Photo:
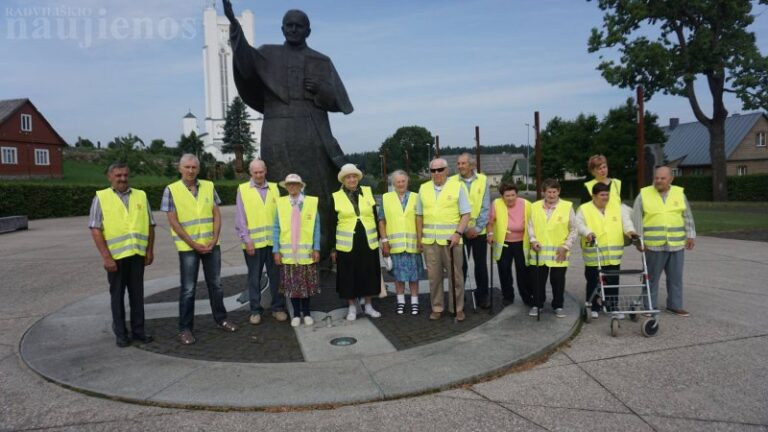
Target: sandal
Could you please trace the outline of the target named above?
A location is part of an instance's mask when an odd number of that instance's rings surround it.
[[[397,314],[401,315],[404,313],[405,307],[405,303],[397,303],[397,308],[396,310]]]
[[[416,304],[412,304],[411,309],[411,315],[418,315],[419,313],[419,305],[417,302]]]

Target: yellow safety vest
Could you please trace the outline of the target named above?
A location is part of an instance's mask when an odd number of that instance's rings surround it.
[[[622,259],[624,248],[624,236],[623,225],[620,206],[613,206],[607,205],[604,214],[591,202],[582,205],[580,208],[586,224],[589,229],[595,236],[597,240],[597,246],[600,250],[600,261],[601,265],[619,265]],[[581,238],[581,244],[583,255],[583,259],[586,266],[596,267],[598,263],[597,247],[589,246],[585,238]]]
[[[362,223],[366,232],[368,244],[371,250],[378,248],[378,240],[377,229],[373,212],[373,208],[376,203],[369,186],[361,186],[361,193],[358,197],[358,204],[360,216],[355,215],[354,207],[344,191],[340,190],[333,193],[335,209],[338,215],[336,234],[336,250],[343,252],[351,252],[353,245],[353,240],[356,224],[359,219]]]
[[[556,253],[558,248],[563,245],[569,234],[569,218],[572,207],[571,202],[560,199],[555,210],[548,220],[544,208],[544,200],[539,200],[533,204],[531,213],[536,239],[542,248],[539,254],[539,265],[545,265],[551,267],[567,267],[569,264],[568,257],[571,252],[566,252],[566,259],[562,262],[556,262]],[[535,253],[532,253],[529,259],[529,264],[536,265]]]
[[[382,200],[386,223],[386,232],[390,247],[390,253],[396,254],[404,252],[411,253],[417,253],[417,237],[415,217],[415,211],[417,198],[415,193],[410,193],[404,210],[401,204],[397,191],[384,193]]]
[[[645,245],[656,247],[667,244],[671,247],[683,246],[687,239],[683,214],[686,209],[683,187],[671,186],[665,202],[654,186],[648,186],[641,189],[643,212],[643,238]]]
[[[494,202],[495,219],[493,231],[494,242],[493,249],[493,256],[496,261],[500,260],[502,253],[506,237],[509,217],[506,204],[502,198],[496,198]],[[530,217],[531,210],[531,206],[530,202],[522,198],[518,199],[524,202],[524,216],[523,251],[526,258],[526,266],[530,251],[530,244],[528,236],[528,221]]]
[[[280,229],[280,249],[281,259],[283,264],[294,264],[307,265],[313,263],[312,254],[313,250],[314,232],[315,221],[317,216],[318,198],[313,196],[305,196],[301,211],[301,229],[298,247],[295,255],[292,246],[292,207],[288,196],[279,197],[277,204],[277,212]]]
[[[145,192],[138,189],[132,188],[129,197],[127,209],[121,199],[110,187],[96,192],[103,215],[103,234],[108,248],[113,259],[116,260],[135,255],[145,256],[149,237],[149,227],[148,204]]]
[[[610,185],[610,198],[608,202],[609,205],[620,204],[622,203],[620,194],[621,190],[621,181],[617,179],[612,178]],[[596,178],[592,180],[584,183],[584,184],[587,189],[590,196],[592,195],[592,188],[597,182]]]
[[[214,187],[212,182],[204,180],[198,180],[198,194],[196,199],[180,179],[168,186],[173,198],[174,205],[179,223],[189,236],[198,244],[205,245],[213,239],[214,232],[213,217],[214,195]],[[182,252],[194,250],[179,237],[172,228],[171,234],[178,251]]]
[[[255,248],[261,248],[273,245],[272,230],[277,208],[276,204],[280,194],[279,190],[276,184],[271,182],[268,183],[268,190],[263,200],[257,188],[251,186],[251,181],[239,185],[240,195],[245,213],[248,231],[250,238]],[[242,244],[242,248],[246,249],[246,244]]]
[[[487,178],[485,174],[476,173],[476,179],[472,182],[468,192],[468,198],[472,208],[470,220],[468,224],[468,228],[476,226],[476,221],[480,213],[484,194],[486,190]],[[457,181],[462,183],[466,188],[466,184],[462,178],[461,180],[460,173],[450,177],[448,181]],[[482,227],[482,231],[478,234],[482,235],[486,233],[486,227]]]
[[[461,188],[467,189],[462,183],[454,181],[446,181],[440,193],[436,198],[433,181],[429,181],[421,185],[419,192],[419,197],[422,204],[423,221],[422,244],[432,244],[447,245],[450,238],[456,231],[461,218],[458,202],[459,194]]]

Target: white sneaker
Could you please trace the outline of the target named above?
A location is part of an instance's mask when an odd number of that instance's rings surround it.
[[[293,317],[291,321],[291,326],[293,327],[297,327],[300,325],[301,319],[298,317]]]
[[[372,318],[379,318],[381,317],[381,313],[377,311],[371,306],[366,306],[365,312],[366,314],[367,315]]]
[[[562,318],[566,317],[566,314],[564,312],[563,308],[556,308],[554,311],[556,317],[558,318]]]
[[[314,322],[311,316],[305,316],[304,318],[304,322],[305,326],[312,326]]]
[[[597,311],[591,311],[591,319],[598,319],[599,317],[599,315]]]
[[[538,315],[538,307],[535,306],[531,308],[528,314],[529,316],[533,317],[537,317]]]
[[[347,315],[346,318],[346,320],[351,321],[355,321],[357,316],[356,311],[352,310],[350,310]]]
[[[624,320],[626,317],[624,313],[617,313],[619,314],[615,314],[615,317],[620,320]]]

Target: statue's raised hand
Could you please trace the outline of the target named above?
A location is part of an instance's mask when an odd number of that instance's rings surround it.
[[[225,15],[229,20],[232,23],[236,21],[236,17],[233,10],[231,1],[229,0],[223,0],[223,4],[224,12]]]

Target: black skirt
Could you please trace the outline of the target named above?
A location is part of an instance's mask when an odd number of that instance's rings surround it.
[[[374,296],[379,294],[381,281],[379,255],[378,248],[371,250],[368,244],[365,227],[358,219],[353,238],[353,249],[349,252],[337,251],[337,275],[336,286],[337,292],[342,299],[352,299],[360,297]]]

